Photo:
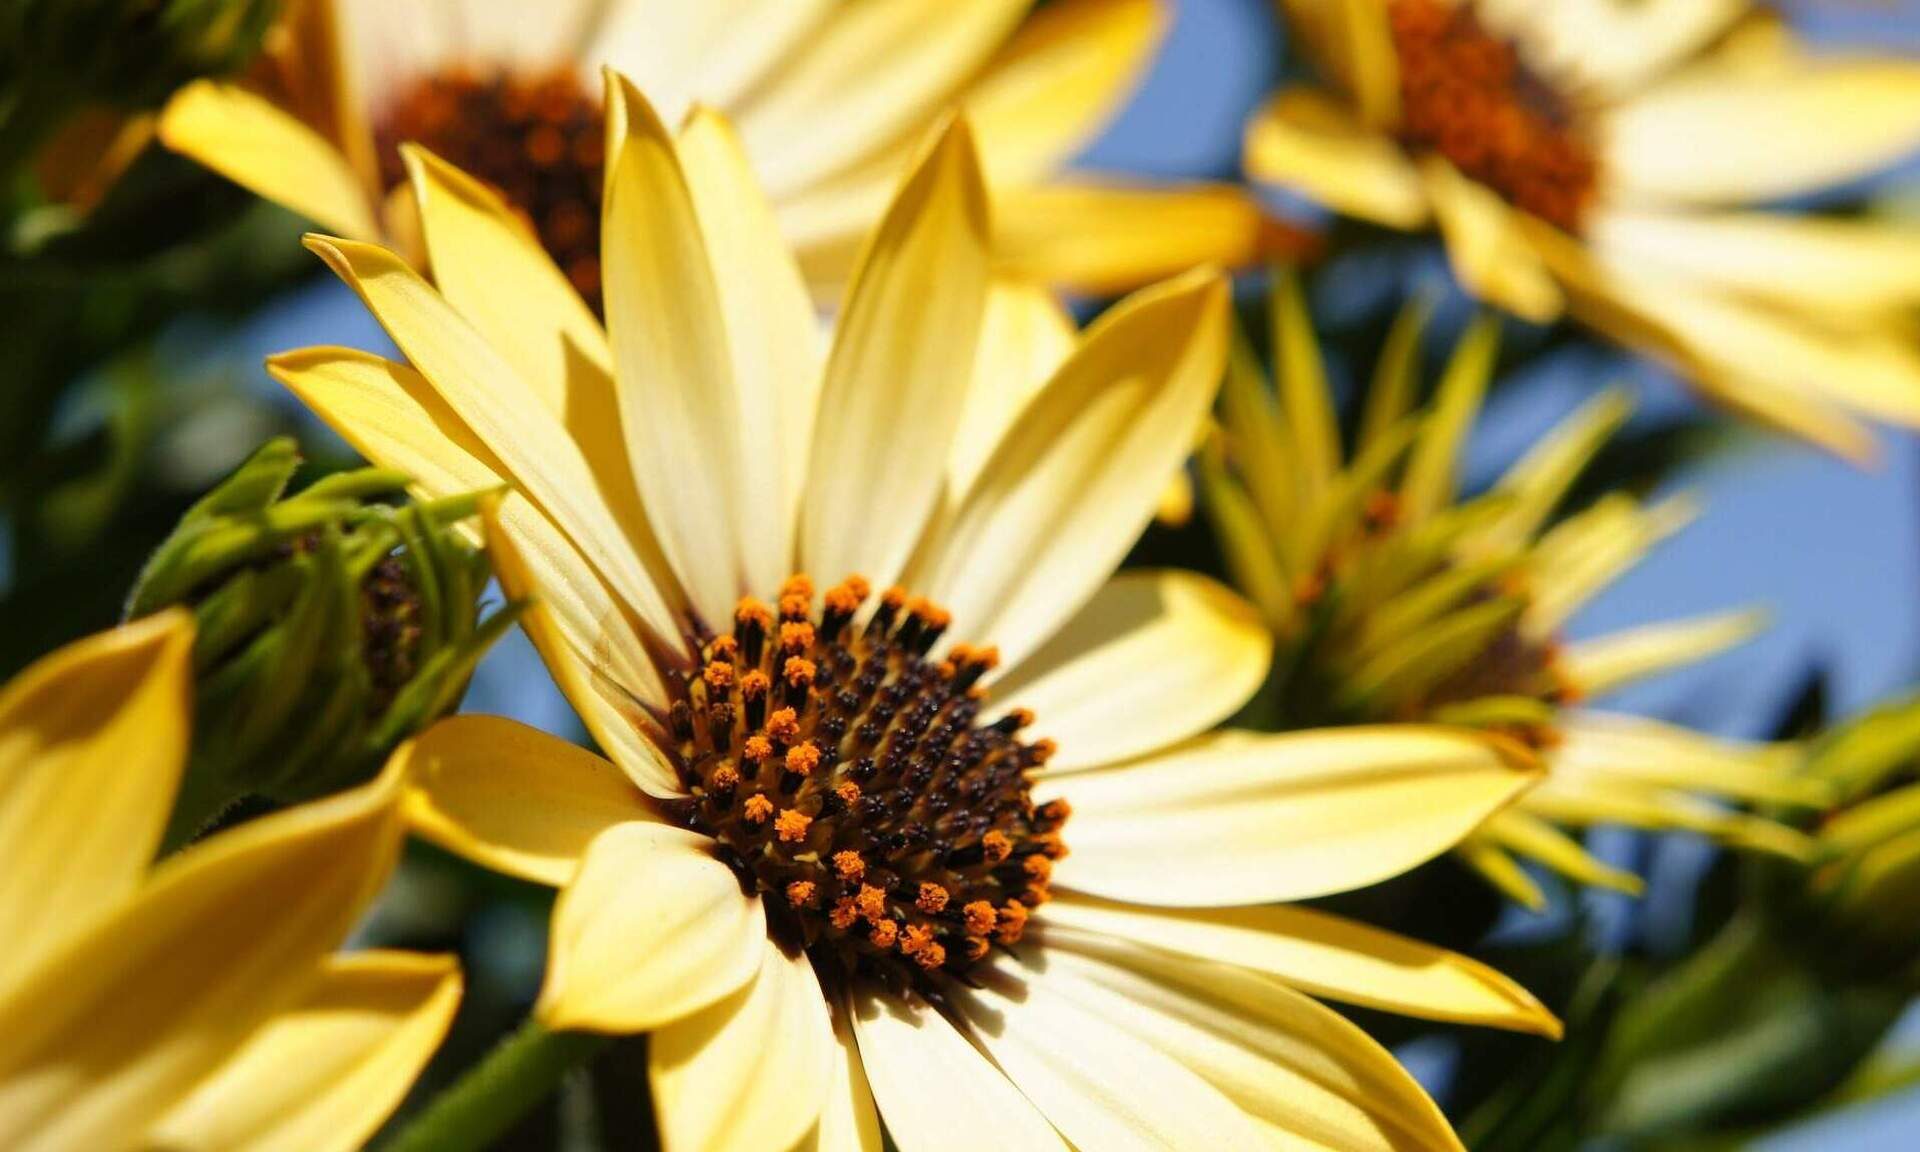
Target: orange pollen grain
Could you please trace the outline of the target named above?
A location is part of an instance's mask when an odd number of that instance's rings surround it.
[[[1043,883],[1050,879],[1054,861],[1041,854],[1036,854],[1027,857],[1023,863],[1023,868],[1027,875],[1035,880]]]
[[[744,817],[750,822],[756,824],[763,823],[773,815],[774,805],[764,794],[756,793],[745,801],[743,808]]]
[[[803,841],[812,822],[812,817],[791,809],[780,811],[775,823],[776,834],[782,842],[793,843]]]
[[[873,944],[883,949],[889,948],[893,946],[899,934],[898,926],[892,920],[880,920],[872,925],[869,936]]]
[[[782,622],[779,628],[779,647],[783,652],[794,653],[803,653],[813,645],[815,638],[813,625],[805,621]]]
[[[1002,944],[1010,945],[1018,942],[1024,934],[1024,929],[1029,916],[1029,910],[1023,905],[1014,901],[1009,901],[998,909],[998,920],[995,930],[995,938]]]
[[[997,864],[1006,860],[1011,853],[1013,845],[1009,837],[996,829],[988,831],[981,839],[980,843],[988,861]]]
[[[983,936],[993,931],[996,925],[998,916],[997,911],[991,903],[983,900],[977,900],[967,904],[962,910],[965,926],[968,933],[978,936]]]
[[[817,900],[818,890],[814,882],[802,880],[791,883],[786,887],[786,897],[794,907],[809,907]]]
[[[845,931],[860,918],[852,897],[841,897],[834,905],[829,914],[829,922],[836,930]]]
[[[885,892],[880,888],[870,885],[863,884],[854,898],[856,907],[862,917],[872,921],[877,921],[883,918],[885,913]]]
[[[765,727],[766,733],[774,739],[784,743],[790,743],[797,739],[800,733],[797,714],[790,708],[780,708],[769,714]]]
[[[984,935],[967,936],[964,941],[965,953],[967,960],[976,963],[985,958],[990,950],[990,945]]]
[[[855,781],[847,780],[835,786],[834,792],[840,801],[849,807],[859,800],[862,791]]]
[[[915,905],[922,911],[930,915],[939,914],[947,905],[951,897],[946,889],[937,883],[923,882],[919,887]]]
[[[865,861],[857,851],[843,850],[833,854],[832,863],[837,877],[846,882],[857,882],[863,878],[866,870]]]
[[[791,656],[785,661],[783,667],[783,677],[789,686],[798,689],[806,688],[812,684],[815,678],[817,669],[813,661],[797,656]]]
[[[814,593],[814,584],[810,577],[803,573],[797,573],[787,578],[782,584],[779,592],[780,598],[797,597],[810,601]]]
[[[734,668],[731,664],[718,661],[707,663],[703,673],[703,679],[709,689],[718,692],[724,692],[732,687],[734,680]]]
[[[773,744],[765,736],[756,734],[750,737],[744,742],[742,753],[747,760],[757,764],[764,762],[773,756]]]
[[[821,752],[812,742],[803,742],[790,747],[785,758],[785,766],[788,771],[804,775],[812,773],[821,761]]]
[[[736,769],[724,765],[714,771],[711,777],[711,784],[714,789],[720,791],[729,791],[738,786],[740,778]]]
[[[743,697],[749,700],[759,699],[765,696],[770,688],[770,678],[764,673],[756,669],[746,673],[741,679],[740,686]]]
[[[738,602],[735,612],[735,620],[740,625],[756,625],[763,629],[770,627],[773,621],[773,612],[764,602],[752,597],[744,597]]]
[[[739,645],[737,640],[732,634],[719,636],[712,641],[708,648],[709,659],[730,665],[736,663],[739,655]]]

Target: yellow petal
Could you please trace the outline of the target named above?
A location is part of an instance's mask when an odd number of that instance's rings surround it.
[[[782,502],[773,498],[781,473],[777,455],[756,465],[757,488],[749,488],[743,470],[749,455],[766,456],[773,447],[769,408],[753,413],[762,443],[750,445],[713,263],[672,137],[631,80],[609,73],[607,101],[620,106],[624,135],[613,142],[603,220],[604,281],[608,327],[615,358],[621,414],[637,484],[667,557],[694,607],[709,621],[727,621],[739,596],[758,590],[749,585],[743,553],[749,539],[771,537],[783,520]]]
[[[1054,739],[1060,749],[1047,765],[1051,773],[1114,763],[1177,743],[1206,730],[1237,711],[1264,682],[1273,642],[1258,612],[1225,587],[1198,574],[1167,570],[1125,572],[1113,578],[1040,649],[993,685],[992,704],[1029,708],[1037,718],[1033,733]]]
[[[1524,2],[1513,7],[1520,29],[1504,25],[1498,30],[1516,37],[1550,58],[1582,86],[1591,86],[1611,97],[1631,94],[1727,31],[1730,24],[1755,12],[1748,0],[1652,0],[1624,5],[1616,0],[1555,0],[1550,5]]]
[[[1832,801],[1824,781],[1800,775],[1800,752],[1793,746],[1719,739],[1675,725],[1629,715],[1583,710],[1564,712],[1558,726],[1563,739],[1548,755],[1549,773],[1563,779],[1590,776],[1698,792],[1766,804],[1818,806]]]
[[[1301,36],[1313,61],[1338,82],[1360,110],[1365,123],[1371,128],[1382,131],[1399,119],[1399,71],[1388,20],[1388,7],[1377,0],[1282,0],[1281,5],[1292,30]]]
[[[1476,836],[1515,854],[1527,857],[1578,884],[1604,887],[1637,897],[1644,891],[1644,882],[1637,874],[1611,866],[1593,856],[1577,841],[1544,820],[1516,808],[1509,808],[1493,816]]]
[[[605,64],[644,81],[648,97],[667,122],[678,123],[695,100],[725,107],[755,86],[782,57],[805,48],[799,41],[813,31],[834,0],[711,0],[693,5],[679,0],[626,0],[620,4],[598,4],[599,27],[579,58],[596,66]]]
[[[345,936],[390,873],[403,835],[398,801],[407,759],[404,746],[378,780],[350,792],[267,816],[197,845],[163,863],[144,888],[0,993],[0,1029],[9,1039],[0,1056],[0,1145],[21,1152],[110,1147],[141,1131],[171,1108],[273,1014],[298,1002],[318,974],[320,961]]]
[[[1271,1127],[1280,1146],[1397,1152],[1408,1149],[1460,1152],[1461,1146],[1435,1105],[1388,1053],[1357,1027],[1296,992],[1253,975],[1186,958],[1078,943],[1048,949],[1041,982],[1090,1013],[1117,1025],[1202,1076],[1249,1115]]]
[[[1803,57],[1794,68],[1757,72],[1708,64],[1678,74],[1609,111],[1601,127],[1599,161],[1611,191],[1628,200],[1692,204],[1754,202],[1804,194],[1874,173],[1909,155],[1920,142],[1920,65],[1898,59]]]
[[[1458,858],[1502,894],[1519,906],[1533,913],[1544,912],[1548,905],[1546,893],[1530,874],[1484,830],[1469,837],[1456,851]]]
[[[817,1125],[810,1139],[799,1146],[799,1152],[883,1152],[884,1145],[879,1116],[847,1010],[833,1012],[832,1022],[835,1046],[832,1075]]]
[[[1766,626],[1766,614],[1753,611],[1740,611],[1644,626],[1567,646],[1559,658],[1560,672],[1586,696],[1601,695],[1637,681],[1702,661],[1753,638]]]
[[[1067,994],[1066,978],[1050,967],[1051,952],[1038,953],[1027,964],[995,966],[976,988],[952,988],[952,1002],[979,1042],[1019,1089],[1069,1141],[1079,1148],[1137,1152],[1166,1149],[1253,1148],[1265,1146],[1253,1121],[1206,1079],[1102,1009],[1089,1009]]]
[[[1596,213],[1588,226],[1589,243],[1624,260],[1658,266],[1706,285],[1772,301],[1781,307],[1816,310],[1844,316],[1862,311],[1896,309],[1920,301],[1920,229],[1877,221],[1828,219],[1776,213],[1678,213],[1619,209]]]
[[[1510,765],[1489,744],[1449,730],[1403,725],[1256,736],[1228,731],[1129,765],[1047,779],[1036,788],[1036,798],[1065,797],[1073,807],[1070,853],[1054,871],[1061,887],[1115,899],[1174,907],[1211,907],[1305,899],[1364,886],[1398,874],[1447,850],[1536,779]]]
[[[455,958],[399,952],[366,952],[332,957],[324,963],[318,983],[297,1006],[273,1018],[209,1079],[164,1117],[151,1137],[153,1145],[174,1152],[349,1152],[362,1146],[396,1108],[445,1035],[461,996],[462,980]]]
[[[898,137],[910,135],[948,102],[1016,24],[1031,0],[987,0],[957,5],[943,0],[874,0],[841,8],[819,25],[806,51],[791,53],[765,76],[735,110],[735,121],[770,195],[778,199],[854,163]]]
[[[440,721],[417,738],[414,755],[415,771],[405,806],[411,830],[450,851],[496,871],[556,887],[569,883],[592,840],[602,831],[626,821],[659,819],[644,797],[615,765],[579,746],[514,721],[486,715],[460,715]]]
[[[1758,816],[1733,811],[1692,795],[1615,776],[1563,773],[1550,775],[1542,787],[1522,798],[1519,806],[1529,813],[1552,822],[1580,828],[1598,824],[1620,824],[1649,831],[1691,831],[1731,845],[1802,861],[1810,860],[1816,851],[1813,842],[1799,831]]]
[[[1037,647],[1097,590],[1152,518],[1159,495],[1198,437],[1220,378],[1226,352],[1228,297],[1226,282],[1215,272],[1200,270],[1129,297],[1095,322],[1081,347],[1028,405],[990,456],[974,486],[933,531],[915,562],[912,583],[952,610],[960,631],[997,644],[1010,665]]]
[[[188,751],[188,732],[191,715],[193,620],[185,610],[174,610],[79,641],[35,662],[0,689],[0,843],[5,846],[5,868],[0,870],[0,938],[11,942],[0,956],[0,988],[125,898],[144,877],[167,824]]]
[[[263,98],[233,84],[200,79],[177,92],[164,109],[159,124],[159,137],[168,148],[186,155],[252,191],[343,236],[360,240],[377,239],[381,233],[365,190],[345,157],[323,137]]]
[[[959,424],[987,294],[987,223],[985,193],[970,132],[962,119],[943,128],[903,187],[868,245],[842,312],[826,371],[806,485],[807,499],[800,532],[802,568],[828,581],[857,572],[882,586],[895,580],[939,499],[951,443]]]
[[[1393,139],[1363,127],[1353,116],[1315,90],[1296,88],[1281,91],[1249,121],[1243,144],[1243,162],[1250,179],[1292,186],[1313,200],[1343,214],[1404,230],[1418,229],[1428,221],[1429,197],[1416,167]]]
[[[1109,296],[1209,263],[1231,268],[1247,266],[1257,258],[1270,235],[1257,202],[1247,190],[1235,185],[1194,183],[1157,185],[1082,177],[1072,180],[994,190],[994,262],[999,273],[1051,285],[1072,293]]]
[[[1446,243],[1451,267],[1463,286],[1475,296],[1536,324],[1546,324],[1558,318],[1566,300],[1524,232],[1515,223],[1516,212],[1492,190],[1469,179],[1441,158],[1428,156],[1419,167]]]
[[[1638,563],[1653,547],[1689,524],[1698,512],[1692,501],[1683,496],[1670,497],[1649,509],[1624,492],[1613,492],[1592,506],[1560,523],[1539,540],[1531,557],[1529,570],[1531,597],[1521,624],[1525,636],[1540,640],[1557,632],[1577,609],[1624,572]]]
[[[747,156],[729,124],[715,113],[697,107],[679,134],[679,154],[709,252],[732,355],[732,379],[737,390],[742,454],[741,484],[748,497],[740,529],[742,556],[748,585],[766,594],[793,572],[794,538],[821,380],[822,364],[821,334],[808,289],[753,174]],[[762,494],[778,491],[782,498],[770,502]]]
[[[680,795],[678,780],[645,737],[644,717],[621,694],[664,707],[667,691],[635,629],[599,575],[558,528],[526,497],[515,491],[497,502],[487,529],[494,563],[511,597],[538,596],[525,624],[562,688],[606,752],[643,787],[658,796]],[[267,369],[368,459],[412,475],[418,495],[441,498],[501,486],[504,467],[416,371],[369,354],[346,349],[315,348],[270,357]],[[663,605],[653,627],[678,629]]]
[[[1521,548],[1536,536],[1597,452],[1630,417],[1634,405],[1626,389],[1615,387],[1602,392],[1558,424],[1502,476],[1495,489],[1513,501],[1491,524],[1471,534],[1471,546],[1489,551]]]
[[[1053,940],[1054,925],[1202,960],[1215,961],[1265,973],[1311,995],[1420,1018],[1489,1026],[1558,1037],[1561,1025],[1537,999],[1518,984],[1474,959],[1356,922],[1306,908],[1278,906],[1193,910],[1159,910],[1065,895],[1047,906],[1043,919]]]
[[[601,493],[584,454],[527,383],[451,305],[390,251],[366,244],[309,235],[307,243],[360,296],[418,372],[534,500],[538,502],[629,606],[646,619],[669,617],[662,596]]]
[[[1089,143],[1132,94],[1165,37],[1173,12],[1163,0],[1065,0],[1037,9],[964,92],[965,107],[979,137],[982,159],[990,184],[1035,180],[1050,174]]]
[[[749,953],[757,970],[743,988],[700,1012],[662,1027],[651,1039],[647,1058],[665,1152],[759,1152],[791,1148],[814,1128],[841,1055],[837,1048],[824,994],[805,952],[788,955],[764,937]]]
[[[950,492],[961,493],[969,488],[997,444],[1031,398],[1073,353],[1079,337],[1076,326],[1053,293],[1043,286],[999,278],[991,283],[963,413],[950,451],[947,483]]]
[[[711,852],[711,840],[697,833],[657,823],[636,821],[609,828],[590,844],[578,872],[557,901],[552,922],[547,973],[536,1012],[542,1024],[552,1029],[626,1033],[647,1031],[686,1017],[730,995],[749,982],[760,967],[766,928],[761,900],[743,895],[736,875]]]
[[[1014,1152],[1065,1152],[1066,1143],[1034,1106],[981,1051],[936,1010],[909,989],[896,997],[867,989],[858,994],[851,1007],[853,1027],[868,1068],[872,1088],[893,1142],[905,1152],[973,1152],[980,1147],[980,1131],[955,1122],[955,1116],[976,1116],[990,1123],[994,1147]]]

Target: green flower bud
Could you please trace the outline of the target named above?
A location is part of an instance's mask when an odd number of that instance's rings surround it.
[[[477,602],[489,572],[472,527],[478,495],[426,502],[403,503],[408,476],[375,467],[327,476],[291,497],[283,492],[301,462],[291,439],[271,440],[189,511],[147,564],[128,601],[129,620],[184,603],[196,612],[194,748],[169,843],[178,844],[239,799],[252,796],[289,804],[369,779],[395,746],[456,706],[478,658],[518,615],[519,604],[480,619]]]

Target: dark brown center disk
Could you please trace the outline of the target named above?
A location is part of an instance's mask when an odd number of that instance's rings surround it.
[[[713,836],[748,888],[764,895],[774,927],[821,961],[896,985],[927,984],[935,973],[959,975],[1020,938],[1031,909],[1045,902],[1052,862],[1065,854],[1059,832],[1068,814],[1063,801],[1036,806],[1029,795],[1030,775],[1053,751],[1050,743],[1019,738],[1032,716],[1019,710],[982,725],[980,679],[997,660],[993,650],[954,644],[942,660],[928,658],[948,622],[942,609],[890,588],[864,624],[855,622],[869,589],[857,576],[828,589],[816,614],[812,582],[796,576],[783,585],[776,609],[751,599],[740,602],[731,632],[702,643],[703,667],[685,677],[669,719],[683,783],[691,795],[681,812],[688,825]]]
[[[1436,0],[1393,0],[1388,14],[1400,73],[1401,139],[1412,148],[1438,152],[1468,177],[1493,189],[1514,206],[1576,234],[1596,184],[1597,164],[1590,146],[1578,135],[1571,104],[1545,80],[1527,69],[1511,44],[1494,37],[1480,24],[1469,5],[1448,5]]]
[[[387,187],[397,186],[405,177],[398,150],[400,143],[415,142],[494,188],[528,219],[544,246],[596,313],[601,312],[600,223],[604,166],[604,121],[599,99],[567,68],[527,76],[456,68],[418,78],[403,88],[377,120],[376,141]]]

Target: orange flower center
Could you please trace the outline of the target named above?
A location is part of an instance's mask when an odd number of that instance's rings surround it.
[[[713,836],[749,889],[766,895],[771,923],[820,958],[833,957],[848,971],[903,986],[939,972],[960,973],[1020,938],[1030,909],[1046,902],[1052,862],[1066,852],[1059,834],[1069,812],[1062,800],[1036,806],[1030,796],[1030,773],[1050,756],[1052,744],[1018,736],[1033,717],[1022,709],[983,725],[980,680],[997,662],[994,650],[956,644],[938,661],[929,655],[949,623],[944,610],[895,588],[883,593],[865,624],[856,622],[870,589],[856,576],[827,590],[816,613],[812,582],[796,575],[783,585],[776,607],[746,598],[736,609],[732,632],[703,639],[701,668],[684,676],[668,719],[682,781],[691,795],[682,812],[688,824]]]
[[[376,138],[386,185],[393,188],[405,179],[397,146],[414,141],[494,188],[526,217],[544,246],[596,313],[601,310],[599,248],[604,162],[604,122],[600,102],[571,69],[561,68],[529,76],[454,67],[415,79],[403,88],[378,119]]]
[[[1450,5],[1437,0],[1392,0],[1389,15],[1400,75],[1401,139],[1410,147],[1439,153],[1468,177],[1491,188],[1513,205],[1570,232],[1577,232],[1596,183],[1597,167],[1593,151],[1577,131],[1571,103],[1549,83],[1525,67],[1512,45],[1486,32],[1467,4]]]

